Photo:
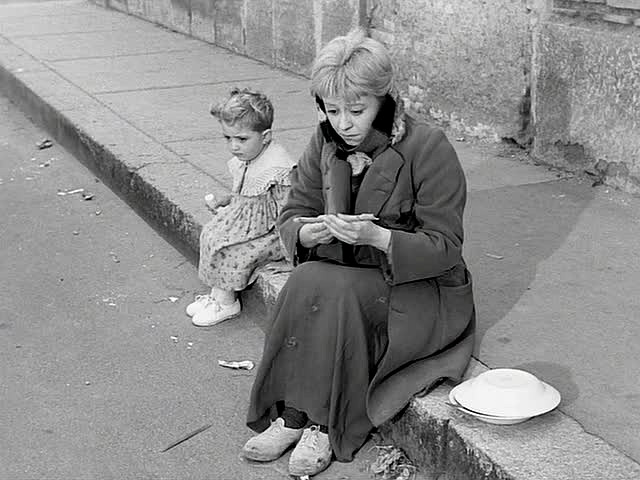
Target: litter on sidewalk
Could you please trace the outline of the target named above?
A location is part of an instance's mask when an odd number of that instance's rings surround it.
[[[254,368],[254,362],[249,360],[239,361],[232,361],[218,360],[218,365],[224,367],[234,369],[239,369],[250,370]]]
[[[66,190],[58,190],[57,195],[60,196],[72,195],[75,194],[82,193],[85,191],[84,188],[76,188],[78,189]]]
[[[49,139],[47,137],[36,144],[37,148],[41,150],[49,148],[53,146],[53,142]]]
[[[173,448],[195,436],[198,434],[203,432],[212,426],[212,424],[208,424],[201,427],[191,432],[177,440],[172,443],[162,450],[161,449],[161,453],[164,453]]]

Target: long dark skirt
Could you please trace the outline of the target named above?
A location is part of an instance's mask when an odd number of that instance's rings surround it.
[[[274,312],[273,322],[266,336],[264,351],[251,394],[247,425],[256,431],[265,430],[273,416],[273,406],[278,402],[305,412],[313,423],[327,426],[330,440],[336,458],[340,461],[351,461],[355,453],[365,442],[373,426],[366,413],[366,391],[387,346],[387,322],[389,287],[385,282],[379,269],[341,266],[333,263],[312,261],[298,266],[292,273],[280,294]]]

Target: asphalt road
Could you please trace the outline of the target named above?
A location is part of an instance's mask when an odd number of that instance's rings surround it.
[[[47,137],[4,98],[0,97],[0,245],[0,369],[0,480],[48,479],[286,479],[286,459],[262,466],[249,464],[239,458],[238,451],[250,434],[243,421],[254,373],[218,367],[217,359],[259,361],[263,339],[261,311],[250,304],[239,318],[205,330],[193,327],[183,311],[195,293],[203,291],[195,267],[74,158],[57,145],[41,150],[35,145]],[[320,478],[371,479],[371,474],[365,471],[375,452],[366,446],[352,464],[335,464]],[[210,423],[212,427],[162,454],[164,448],[189,433]],[[80,188],[84,192],[60,194]]]

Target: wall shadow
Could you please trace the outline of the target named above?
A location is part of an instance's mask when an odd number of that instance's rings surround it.
[[[571,180],[559,180],[549,182],[506,187],[488,190],[470,192],[465,219],[465,238],[464,255],[474,279],[474,289],[477,311],[476,355],[484,336],[490,328],[503,319],[529,288],[536,275],[538,264],[552,255],[564,242],[573,229],[582,213],[594,198],[595,192],[591,186]]]
[[[512,368],[520,369],[532,373],[545,382],[555,387],[561,393],[561,403],[559,407],[561,409],[574,403],[579,396],[580,391],[578,386],[573,380],[571,370],[567,367],[559,364],[548,362],[527,362],[515,366]]]

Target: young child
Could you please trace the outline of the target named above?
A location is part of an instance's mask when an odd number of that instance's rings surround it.
[[[272,142],[273,106],[266,96],[258,92],[234,89],[225,101],[211,108],[211,114],[218,119],[232,157],[227,164],[233,179],[232,194],[216,200],[212,195],[207,195],[204,200],[214,212],[213,218],[204,226],[200,238],[199,274],[201,280],[212,288],[210,294],[196,296],[195,301],[188,306],[186,311],[195,326],[211,326],[238,315],[241,310],[238,292],[244,289],[253,281],[252,274],[258,266],[284,258],[275,224],[277,218],[287,196],[290,184],[289,177],[295,163],[282,146]]]

